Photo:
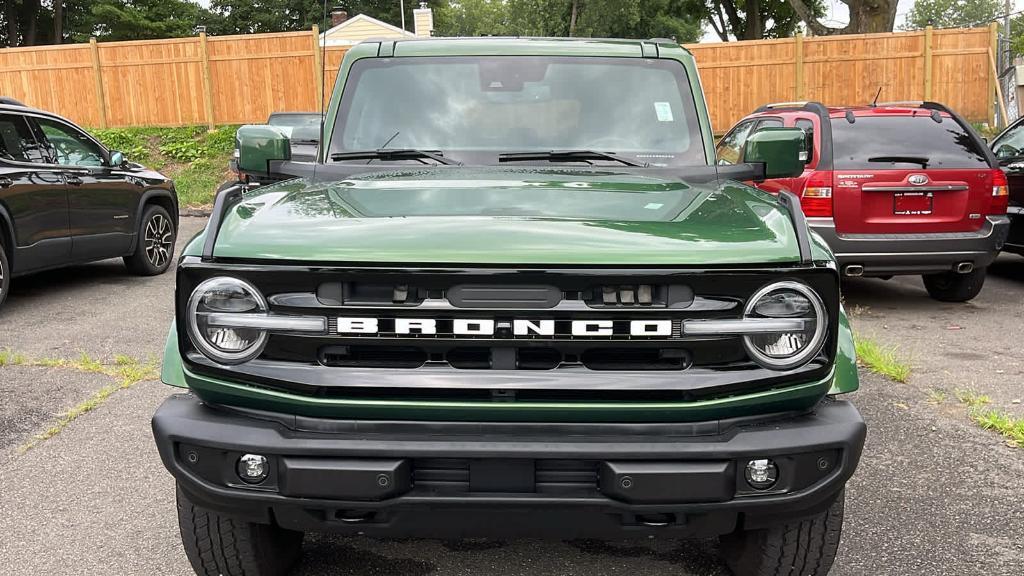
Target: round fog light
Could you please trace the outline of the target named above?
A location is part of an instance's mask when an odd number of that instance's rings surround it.
[[[241,480],[250,484],[257,484],[266,479],[269,474],[269,466],[267,458],[261,455],[247,454],[240,458],[237,467],[237,473]]]
[[[755,489],[760,490],[766,490],[774,486],[778,478],[778,468],[772,460],[768,459],[749,460],[746,467],[745,477],[748,484]]]

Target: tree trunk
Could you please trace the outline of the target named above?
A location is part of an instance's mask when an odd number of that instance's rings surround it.
[[[22,20],[25,24],[22,46],[32,46],[36,44],[36,40],[38,27],[38,18],[40,6],[40,0],[25,0],[23,5]]]
[[[14,0],[5,1],[5,17],[7,25],[7,46],[14,47],[18,45],[18,28],[19,14]]]
[[[572,0],[568,37],[575,37],[575,32],[577,21],[580,0]]]
[[[63,34],[63,0],[53,0],[53,12],[54,23],[53,31],[54,33],[53,44],[62,44]]]
[[[854,34],[865,33],[892,32],[894,24],[898,0],[841,0],[849,7],[850,21],[845,28],[831,28],[820,23],[814,16],[807,4],[802,0],[788,0],[793,9],[814,35]]]
[[[744,39],[749,40],[761,39],[763,36],[763,23],[761,13],[760,2],[757,0],[747,0],[745,4],[746,20],[746,27],[744,33]]]

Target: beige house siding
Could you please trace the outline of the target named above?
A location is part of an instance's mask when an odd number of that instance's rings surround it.
[[[372,38],[400,38],[414,36],[411,32],[404,32],[399,28],[362,15],[357,16],[325,32],[322,37],[327,45],[351,45]]]

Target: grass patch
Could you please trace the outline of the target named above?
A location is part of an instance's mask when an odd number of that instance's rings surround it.
[[[234,137],[238,126],[228,125],[209,131],[204,127],[194,126],[170,128],[145,127],[137,128],[93,129],[92,133],[109,148],[122,151],[128,159],[159,171],[174,180],[181,206],[197,207],[211,205],[217,186],[233,176],[228,169],[228,162],[234,148]]]
[[[980,425],[983,429],[996,431],[1006,438],[1009,445],[1024,449],[1024,419],[1019,419],[1007,413],[994,410],[974,410],[971,415],[972,419]]]
[[[10,365],[21,365],[27,363],[27,357],[22,354],[14,352],[8,349],[0,350],[0,367]]]
[[[1015,447],[1024,448],[1024,419],[1019,419],[1008,413],[992,409],[985,409],[991,402],[990,397],[968,389],[955,390],[957,400],[968,407],[968,413],[971,419],[984,429],[996,431],[1007,439],[1007,444]]]
[[[958,401],[972,409],[978,409],[991,403],[990,397],[986,395],[978,393],[972,390],[966,389],[956,389],[955,394]]]
[[[928,391],[928,401],[929,403],[937,405],[945,403],[948,394],[944,391],[939,389],[933,389]]]
[[[855,344],[857,359],[859,363],[871,371],[886,377],[897,382],[906,383],[911,373],[911,367],[899,359],[896,353],[896,347],[884,347],[870,339],[862,338],[856,338]]]
[[[68,369],[83,372],[101,374],[116,379],[115,383],[106,385],[85,400],[61,414],[47,429],[36,435],[26,444],[18,448],[18,453],[24,453],[44,441],[57,435],[80,416],[94,410],[116,392],[133,386],[143,381],[154,380],[159,377],[157,360],[152,360],[145,363],[125,355],[116,355],[112,364],[106,364],[84,353],[72,360],[56,358],[33,358],[8,350],[0,350],[0,367],[8,365],[18,365]]]

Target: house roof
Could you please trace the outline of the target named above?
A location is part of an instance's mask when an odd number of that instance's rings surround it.
[[[321,42],[329,38],[329,36],[337,33],[358,22],[365,22],[374,24],[390,30],[396,33],[412,37],[416,34],[364,14],[359,14],[348,19],[340,24],[329,29],[321,33]]]

